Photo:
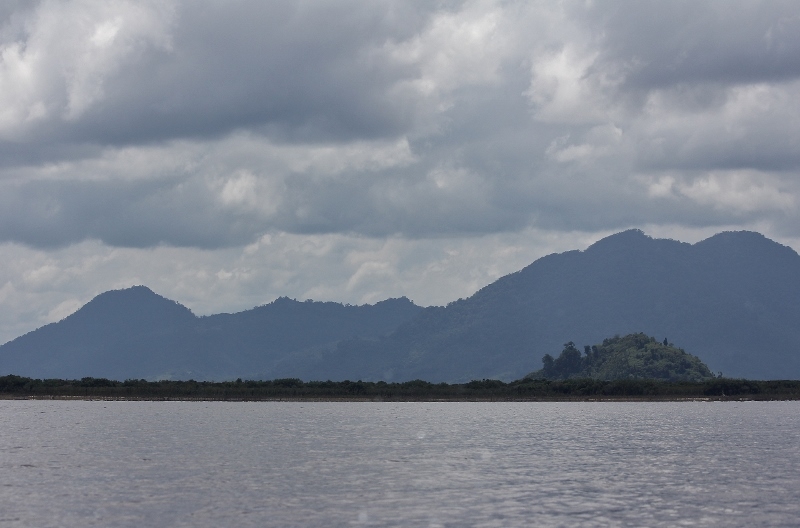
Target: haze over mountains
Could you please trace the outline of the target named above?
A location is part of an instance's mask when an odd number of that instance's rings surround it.
[[[637,229],[610,236],[583,250],[550,255],[445,307],[420,308],[404,297],[362,306],[283,299],[241,313],[196,317],[186,308],[141,286],[101,294],[71,316],[0,346],[0,373],[39,377],[79,378],[86,376],[115,378],[269,379],[289,376],[304,379],[424,380],[458,382],[485,378],[516,379],[540,367],[543,354],[558,355],[564,343],[572,340],[581,348],[617,334],[640,332],[673,342],[726,376],[768,379],[800,379],[800,256],[791,249],[752,232],[724,232],[695,244],[650,238]]]

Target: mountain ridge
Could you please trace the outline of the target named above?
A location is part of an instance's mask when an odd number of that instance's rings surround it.
[[[403,357],[393,359],[404,368],[392,373],[403,379],[417,377],[434,381],[463,381],[481,376],[511,379],[522,374],[522,363],[537,364],[545,353],[555,353],[566,340],[582,344],[596,343],[611,335],[644,332],[648,334],[667,336],[708,363],[712,370],[743,377],[775,378],[789,374],[800,378],[800,359],[791,352],[793,340],[800,339],[800,296],[793,295],[800,287],[800,257],[792,250],[754,232],[721,233],[696,244],[652,238],[636,229],[604,238],[583,251],[571,251],[549,255],[480,289],[470,298],[451,303],[442,311],[427,311],[383,340],[379,346]],[[431,362],[450,369],[450,376],[445,380],[438,371],[415,358],[431,356],[435,348],[436,356]],[[776,268],[759,255],[765,251],[780,255],[784,263]],[[743,254],[750,262],[749,272],[743,276],[740,263],[735,260]],[[361,357],[378,352],[376,346],[360,348]],[[364,378],[378,376],[379,371],[362,370]],[[771,361],[753,361],[766,350]],[[760,309],[764,314],[754,323],[751,314]],[[705,251],[721,246],[725,254]],[[439,327],[420,340],[428,327]],[[704,319],[708,326],[698,324]]]
[[[548,255],[479,289],[471,296],[437,307],[420,308],[404,297],[361,306],[294,300],[283,297],[243,312],[196,317],[182,304],[164,298],[143,286],[102,293],[72,315],[0,346],[0,374],[75,376],[214,379],[295,377],[305,379],[423,380],[457,382],[486,378],[517,379],[537,368],[545,354],[556,354],[568,340],[583,345],[599,342],[610,336],[640,333],[668,338],[726,376],[757,378],[800,377],[800,354],[792,352],[800,337],[800,255],[756,232],[722,232],[694,244],[667,239],[654,239],[640,230],[628,230],[606,237],[584,249]]]
[[[330,302],[302,302],[282,297],[264,305],[232,314],[223,313],[197,317],[185,306],[161,296],[143,285],[101,293],[76,312],[56,323],[51,323],[0,346],[0,370],[42,377],[104,377],[112,379],[220,379],[243,376],[246,371],[260,377],[270,376],[275,363],[287,353],[333,346],[338,340],[355,335],[372,336],[394,329],[399,322],[413,316],[420,308],[406,298],[390,299],[371,305],[353,306]],[[292,325],[292,314],[302,322]]]

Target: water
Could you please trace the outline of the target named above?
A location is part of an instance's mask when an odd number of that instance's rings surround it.
[[[735,403],[284,403],[41,401],[0,401],[0,527],[128,526],[630,526],[796,526],[800,516],[800,402]]]

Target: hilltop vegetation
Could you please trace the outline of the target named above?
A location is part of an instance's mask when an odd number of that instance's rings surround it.
[[[633,379],[651,379],[669,381],[704,381],[714,377],[711,371],[700,359],[669,343],[666,337],[662,343],[642,332],[603,340],[602,344],[584,347],[584,356],[575,346],[573,342],[566,343],[560,355],[554,359],[549,353],[542,358],[543,368],[526,376],[535,379],[552,379],[588,378],[604,380]]]

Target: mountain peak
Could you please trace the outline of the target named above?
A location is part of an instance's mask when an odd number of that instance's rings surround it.
[[[630,229],[616,233],[603,238],[591,246],[601,245],[613,243],[637,241],[650,240],[653,238],[647,235],[640,229]]]
[[[73,320],[98,317],[106,322],[117,321],[122,322],[121,319],[145,320],[157,321],[162,320],[187,320],[195,317],[189,309],[177,302],[168,299],[157,294],[147,287],[142,285],[137,285],[124,289],[112,290],[99,294],[76,312],[68,317],[67,320]]]
[[[714,235],[704,240],[697,243],[696,246],[701,247],[728,248],[738,248],[741,250],[763,250],[769,248],[780,249],[785,252],[787,250],[794,253],[794,250],[770,239],[760,233],[751,231],[725,231]]]
[[[630,229],[603,238],[588,247],[585,252],[595,252],[616,251],[624,248],[628,248],[645,244],[653,240],[653,238],[647,235],[640,229]]]

